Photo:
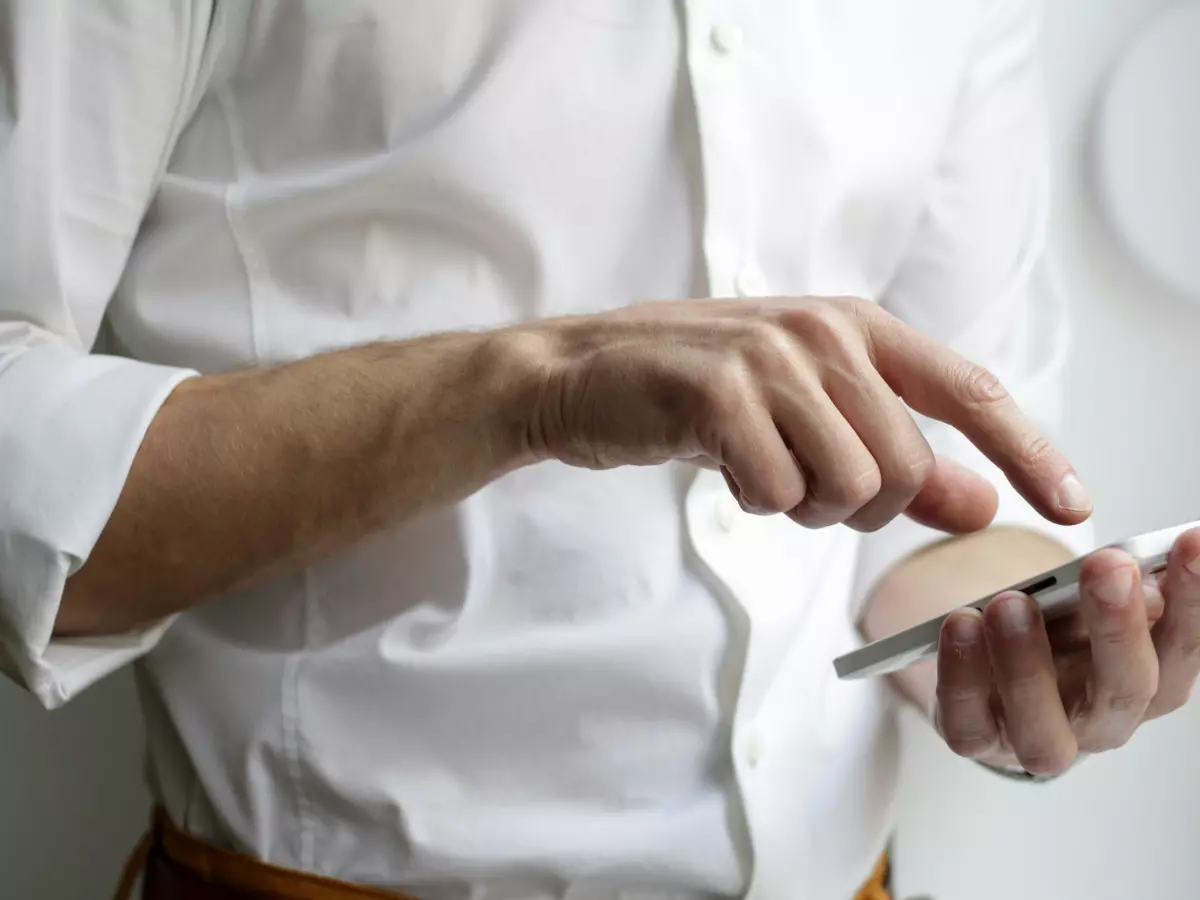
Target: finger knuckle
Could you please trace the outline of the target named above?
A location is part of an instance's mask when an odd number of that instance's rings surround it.
[[[1020,452],[1018,456],[1018,464],[1027,469],[1035,468],[1054,453],[1054,447],[1047,438],[1039,434],[1030,438]]]
[[[749,386],[749,379],[743,366],[733,361],[725,364],[713,366],[699,375],[696,386],[705,411],[715,419],[723,420],[739,414],[745,408]]]
[[[1148,706],[1154,692],[1150,689],[1149,685],[1135,685],[1121,688],[1106,695],[1100,705],[1108,712],[1124,718],[1142,714]]]
[[[862,332],[856,316],[846,307],[835,302],[820,301],[788,312],[785,319],[785,324],[789,331],[801,339],[810,350],[821,355],[834,355],[840,357],[850,357],[862,344]]]
[[[936,464],[935,458],[928,445],[915,445],[904,451],[896,465],[887,478],[887,487],[905,495],[915,495],[923,488],[933,474]]]
[[[839,507],[854,510],[860,509],[877,496],[882,486],[882,477],[877,467],[869,467],[858,472],[830,479],[822,487],[822,500]]]
[[[868,319],[880,312],[879,306],[871,301],[863,298],[851,295],[844,295],[831,298],[827,301],[830,306],[837,310],[843,315],[851,319],[863,320]]]
[[[1009,394],[997,376],[989,370],[976,364],[964,361],[953,374],[952,381],[959,395],[967,404],[978,407],[989,407],[1008,403],[1010,399]]]
[[[787,332],[771,320],[755,319],[743,323],[744,332],[741,339],[741,351],[751,366],[757,369],[770,371],[791,358],[794,352],[793,343]]]

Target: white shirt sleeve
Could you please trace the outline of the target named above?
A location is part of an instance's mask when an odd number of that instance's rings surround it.
[[[0,164],[0,460],[0,668],[48,707],[55,707],[97,679],[152,647],[167,622],[140,633],[94,639],[55,640],[53,629],[66,579],[83,565],[113,509],[147,427],[170,391],[192,371],[90,353],[173,141],[188,111],[211,11],[208,2],[79,4],[68,0],[14,0],[0,9]]]
[[[909,252],[881,301],[897,316],[993,371],[1036,424],[1053,440],[1060,422],[1069,334],[1067,305],[1045,255],[1050,202],[1049,157],[1038,50],[1040,3],[1035,0],[988,0],[977,44],[967,66],[957,110],[925,213],[913,237]],[[953,458],[989,478],[999,491],[1000,503],[995,525],[1020,526],[1050,535],[1081,555],[1093,547],[1090,525],[1067,528],[1048,523],[1021,498],[996,467],[953,428],[919,416],[918,421],[934,452]],[[864,539],[857,571],[854,609],[857,614],[879,580],[897,561],[946,536],[903,517]]]

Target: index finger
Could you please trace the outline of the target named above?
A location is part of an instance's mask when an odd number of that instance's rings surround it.
[[[1069,462],[1034,426],[994,375],[892,316],[868,319],[867,330],[877,370],[896,393],[915,411],[953,426],[1000,468],[1023,497],[1046,518],[1061,524],[1076,524],[1090,517],[1093,501]]]

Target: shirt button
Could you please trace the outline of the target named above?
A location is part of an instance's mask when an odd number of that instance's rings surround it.
[[[722,532],[728,533],[732,532],[736,525],[741,511],[739,504],[730,494],[721,494],[716,497],[714,515],[717,526]]]
[[[746,742],[745,751],[745,760],[750,769],[757,769],[762,762],[765,750],[764,741],[760,733],[756,731],[750,734]]]
[[[747,267],[737,274],[734,285],[737,295],[742,298],[762,297],[768,293],[765,280],[759,271],[752,267]]]
[[[741,28],[731,23],[722,23],[713,27],[710,37],[714,49],[722,55],[729,56],[741,49],[743,41],[743,34]]]

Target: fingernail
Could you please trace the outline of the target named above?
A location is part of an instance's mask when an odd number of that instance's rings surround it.
[[[1184,562],[1184,568],[1192,575],[1200,576],[1200,555],[1196,555],[1191,557]]]
[[[972,645],[980,643],[983,638],[982,616],[978,612],[969,609],[954,612],[947,621],[949,642],[960,658],[965,657],[967,649]]]
[[[1020,635],[1029,631],[1032,624],[1032,613],[1029,600],[1022,594],[1011,593],[1002,595],[991,602],[998,607],[998,616],[1001,633],[1008,635]]]
[[[1060,509],[1077,512],[1090,512],[1093,507],[1092,497],[1086,488],[1074,473],[1069,473],[1061,480],[1058,491],[1057,500]]]
[[[1093,586],[1093,594],[1104,604],[1115,607],[1122,607],[1128,604],[1131,594],[1134,575],[1133,569],[1129,566],[1118,566],[1099,578]]]
[[[982,630],[981,615],[973,609],[956,610],[949,618],[951,636],[955,641],[968,642],[975,641],[981,636]]]
[[[954,643],[973,643],[983,636],[983,619],[975,610],[957,610],[948,618],[950,638]]]

